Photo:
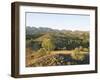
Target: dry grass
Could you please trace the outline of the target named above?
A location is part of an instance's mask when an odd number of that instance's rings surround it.
[[[71,54],[75,51],[73,50],[60,50],[58,51],[51,51],[51,54],[60,54],[58,53],[63,54]],[[87,54],[89,52],[80,51],[81,54]]]
[[[35,62],[35,61],[39,60],[44,57],[46,56],[53,55],[62,54],[66,55],[70,55],[74,54],[74,50],[63,50],[55,51],[51,51],[50,54],[42,56],[37,52],[33,51],[30,49],[29,48],[26,52],[26,66],[28,66]],[[86,52],[80,51],[81,54],[87,54],[89,52]]]

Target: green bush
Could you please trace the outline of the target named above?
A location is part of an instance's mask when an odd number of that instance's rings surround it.
[[[38,51],[39,55],[42,56],[46,55],[47,53],[47,52],[45,48],[40,48]]]
[[[84,58],[84,54],[81,53],[79,48],[75,48],[75,49],[72,54],[73,55],[71,55],[73,59],[78,60],[83,60]]]
[[[83,51],[85,52],[89,52],[89,49],[88,48],[84,48]]]

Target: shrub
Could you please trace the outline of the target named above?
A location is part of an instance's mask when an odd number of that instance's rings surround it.
[[[79,48],[80,51],[83,51],[83,47],[81,45]]]
[[[81,53],[79,48],[75,48],[75,49],[72,54],[73,55],[71,55],[73,59],[78,60],[83,60],[84,58],[84,54],[81,54]]]
[[[39,55],[42,56],[46,55],[47,53],[47,52],[45,48],[40,48],[38,51]]]
[[[89,52],[89,49],[88,48],[84,48],[83,51],[88,52]]]
[[[55,46],[52,40],[50,39],[44,39],[42,43],[42,47],[46,49],[48,51],[54,50]]]

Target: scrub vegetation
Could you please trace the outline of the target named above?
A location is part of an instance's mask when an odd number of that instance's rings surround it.
[[[70,65],[74,65],[89,64],[89,31],[78,31],[64,30],[60,30],[48,28],[38,27],[40,28],[32,27],[28,27],[27,25],[26,30],[26,67],[44,66],[53,66]]]

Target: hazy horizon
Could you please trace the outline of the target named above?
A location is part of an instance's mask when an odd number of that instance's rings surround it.
[[[48,28],[60,30],[64,30],[79,31],[89,31],[90,23],[90,16],[88,15],[80,15],[66,14],[67,15],[63,14],[57,14],[43,13],[28,13],[30,12],[26,13],[26,26],[34,27],[39,28],[39,27]]]
[[[71,31],[90,31],[88,30],[76,30],[64,29],[57,29],[49,28],[49,29],[57,30],[62,31],[62,30]],[[27,26],[25,27],[37,28],[47,28],[49,27],[39,27],[31,26]]]

